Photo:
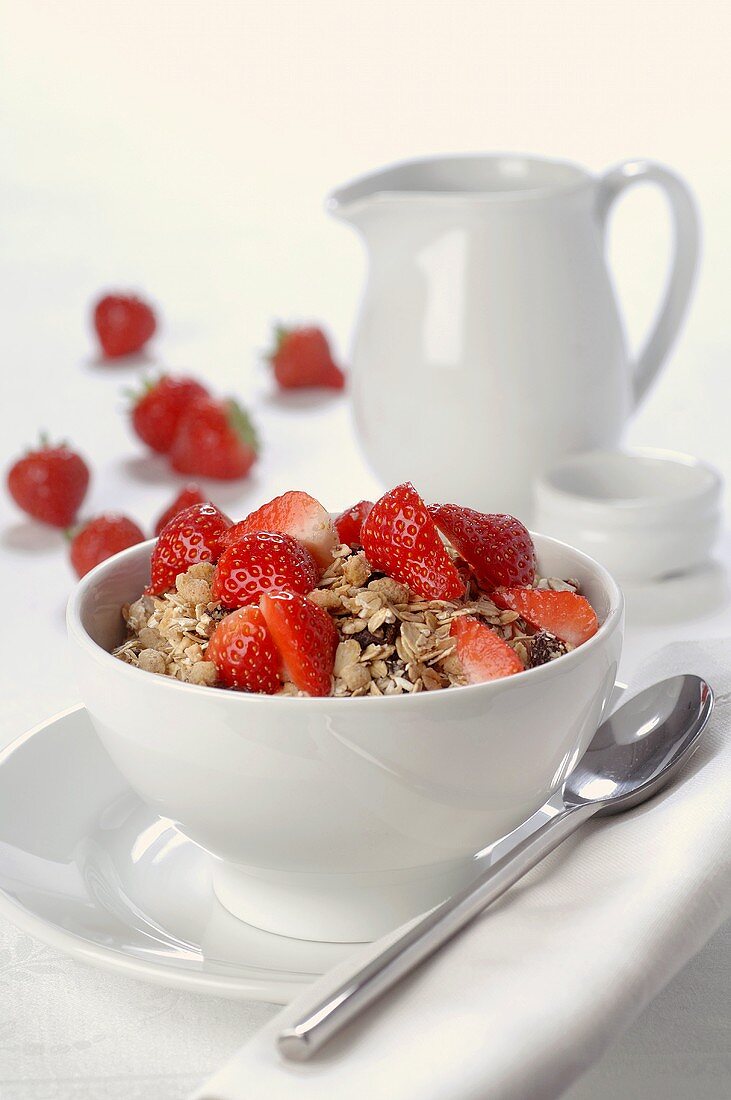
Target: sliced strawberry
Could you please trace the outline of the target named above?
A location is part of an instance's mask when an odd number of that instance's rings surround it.
[[[255,607],[244,607],[229,614],[219,623],[210,639],[205,658],[215,664],[220,682],[227,687],[256,693],[273,694],[280,689],[281,657],[272,639],[260,610]]]
[[[147,594],[159,594],[174,586],[177,575],[186,571],[191,565],[201,562],[216,562],[224,549],[224,535],[232,521],[214,506],[206,503],[194,505],[177,514],[162,531],[154,548],[151,561],[151,583],[146,590]]]
[[[330,695],[335,653],[338,643],[337,630],[329,614],[299,593],[280,592],[261,596],[260,609],[293,683],[300,690],[314,696]]]
[[[409,586],[414,593],[428,599],[450,600],[459,598],[465,593],[464,585],[440,538],[436,527],[425,504],[409,481],[389,491],[377,502],[362,525],[361,534],[362,544],[369,562],[376,569]]]
[[[361,531],[363,523],[374,506],[372,501],[362,500],[343,512],[334,521],[341,542],[351,547],[361,546]]]
[[[516,653],[499,635],[486,624],[473,617],[459,617],[452,622],[450,635],[456,639],[456,652],[469,682],[473,684],[494,680],[520,672],[524,667]]]
[[[307,549],[297,540],[286,534],[267,532],[252,532],[224,550],[217,564],[212,583],[212,596],[226,607],[236,608],[257,602],[261,594],[284,590],[307,594],[316,586],[320,575],[316,562]]]
[[[307,548],[323,571],[331,563],[334,550],[340,542],[330,515],[318,501],[307,493],[299,491],[289,491],[265,504],[241,521],[232,526],[226,537],[226,541],[229,545],[239,540],[244,535],[261,530],[288,534],[297,539]]]
[[[492,598],[499,607],[515,611],[534,627],[548,631],[567,643],[577,646],[586,641],[598,631],[598,621],[595,611],[584,597],[572,592],[541,589],[499,587],[492,594]]]
[[[481,587],[489,590],[498,585],[531,585],[535,576],[535,552],[530,534],[521,522],[509,515],[481,513],[472,509],[448,504],[430,506],[429,511],[437,526],[449,540],[452,545],[472,568]]]

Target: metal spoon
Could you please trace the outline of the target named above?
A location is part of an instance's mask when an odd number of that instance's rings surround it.
[[[697,676],[685,675],[668,679],[641,692],[618,709],[598,729],[586,752],[564,783],[558,808],[546,822],[508,851],[474,881],[421,918],[384,951],[322,999],[296,1023],[281,1032],[276,1043],[284,1058],[304,1062],[352,1019],[461,930],[589,818],[623,812],[647,800],[664,787],[696,748],[713,706],[713,694],[708,684]],[[556,806],[555,795],[545,809]]]

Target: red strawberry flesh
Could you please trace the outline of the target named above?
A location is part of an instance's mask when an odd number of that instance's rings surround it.
[[[363,548],[372,567],[407,585],[414,593],[427,599],[452,600],[460,598],[465,592],[464,585],[440,538],[436,527],[425,504],[411,483],[407,482],[392,489],[377,502],[362,525],[361,534]]]
[[[595,611],[584,597],[574,592],[542,589],[499,587],[491,596],[499,607],[515,611],[535,628],[546,630],[565,642],[578,647],[596,633],[599,625]]]
[[[474,684],[501,678],[522,671],[524,666],[515,652],[499,635],[486,624],[471,616],[454,619],[449,634],[456,639],[456,652],[469,683]]]

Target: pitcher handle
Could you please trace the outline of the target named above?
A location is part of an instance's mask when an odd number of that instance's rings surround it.
[[[656,322],[634,367],[634,398],[636,406],[641,402],[657,375],[677,336],[688,308],[697,265],[700,242],[700,228],[694,200],[689,189],[681,179],[667,168],[650,161],[627,161],[611,169],[599,179],[596,211],[603,231],[605,230],[609,211],[616,197],[627,188],[642,182],[652,182],[665,191],[673,220],[675,242],[674,259],[664,298]]]

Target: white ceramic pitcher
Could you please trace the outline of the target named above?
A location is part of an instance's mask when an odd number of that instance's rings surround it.
[[[430,501],[455,501],[490,511],[512,511],[529,518],[533,479],[552,461],[568,452],[615,445],[631,412],[650,387],[677,334],[688,304],[697,260],[699,232],[694,203],[686,185],[668,169],[646,161],[626,162],[598,178],[570,163],[523,156],[489,155],[450,157],[406,162],[360,178],[332,193],[329,211],[359,229],[368,248],[369,272],[352,354],[354,407],[358,431],[368,459],[386,486],[410,478]],[[646,181],[657,184],[667,195],[675,227],[675,260],[657,322],[637,363],[630,362],[604,253],[604,231],[613,199],[628,186]]]

